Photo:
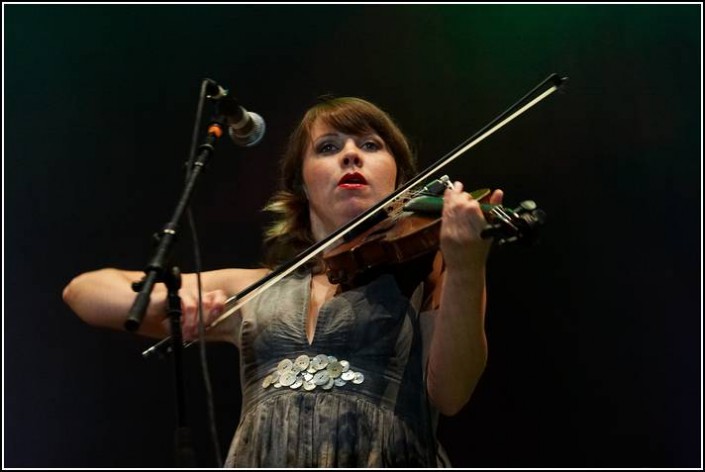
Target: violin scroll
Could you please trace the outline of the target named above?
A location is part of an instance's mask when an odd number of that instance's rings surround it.
[[[515,209],[508,209],[500,205],[494,206],[488,211],[488,225],[481,233],[481,237],[486,239],[494,237],[498,245],[519,241],[527,243],[535,242],[537,238],[537,228],[545,223],[546,215],[544,211],[538,208],[535,202],[531,200],[527,200],[520,203],[519,207]]]

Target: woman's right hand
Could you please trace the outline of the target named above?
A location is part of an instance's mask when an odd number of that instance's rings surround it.
[[[197,290],[186,290],[182,289],[179,294],[181,298],[182,306],[182,315],[181,324],[184,341],[192,341],[198,339],[199,333],[199,315],[198,304],[199,302]],[[222,314],[225,303],[228,297],[224,290],[215,290],[202,293],[203,317],[203,321],[204,329],[206,329]],[[168,329],[168,317],[165,322]]]

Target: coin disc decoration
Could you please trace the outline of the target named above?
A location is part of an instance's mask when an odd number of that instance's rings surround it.
[[[292,389],[302,388],[307,391],[312,391],[318,387],[330,391],[334,386],[342,388],[348,381],[358,385],[364,382],[364,375],[351,369],[350,363],[346,360],[339,360],[335,357],[323,354],[319,354],[314,357],[303,355],[298,356],[295,360],[287,359],[280,361],[274,371],[265,377],[262,382],[262,387],[267,389],[271,386],[275,388],[288,387]]]

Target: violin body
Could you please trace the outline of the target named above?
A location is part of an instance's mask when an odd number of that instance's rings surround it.
[[[371,270],[385,267],[396,266],[414,261],[439,249],[440,239],[441,216],[443,201],[441,196],[423,196],[413,199],[405,205],[403,213],[386,219],[351,240],[341,244],[323,256],[326,266],[327,277],[331,283],[353,286],[359,278]],[[494,238],[499,245],[520,240],[534,240],[535,228],[545,222],[545,213],[537,208],[533,201],[525,201],[516,209],[508,209],[500,205],[480,204],[489,224],[481,234],[484,239]],[[480,200],[489,195],[489,189],[481,189],[470,193],[473,198]]]
[[[438,249],[441,219],[420,214],[409,214],[395,220],[385,220],[351,241],[341,244],[324,256],[327,274],[329,281],[335,284],[352,285],[357,278],[369,270],[374,268],[405,263],[418,258]]]

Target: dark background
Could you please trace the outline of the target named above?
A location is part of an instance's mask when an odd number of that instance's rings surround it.
[[[151,253],[150,236],[169,219],[181,189],[201,80],[208,76],[230,88],[246,107],[264,116],[268,130],[263,143],[246,151],[223,139],[193,200],[206,269],[256,266],[260,256],[260,229],[269,220],[260,210],[275,186],[279,157],[290,129],[316,97],[325,93],[366,97],[393,114],[416,145],[422,168],[444,155],[554,71],[570,78],[568,85],[444,170],[469,188],[502,187],[509,205],[533,198],[550,216],[537,247],[504,247],[492,253],[488,269],[489,302],[487,320],[490,354],[488,367],[469,405],[457,416],[443,419],[438,432],[456,467],[701,467],[701,149],[701,5],[669,5],[248,6],[240,5],[4,5],[4,127],[5,189],[4,344],[4,465],[11,467],[170,467],[175,416],[171,363],[139,357],[153,341],[84,325],[61,301],[61,291],[74,275],[106,265],[141,270]],[[240,405],[236,348],[218,344],[208,347],[221,446],[225,452],[237,423]],[[200,466],[214,466],[197,348],[187,352],[188,403]],[[176,255],[184,270],[194,270],[186,229]]]

